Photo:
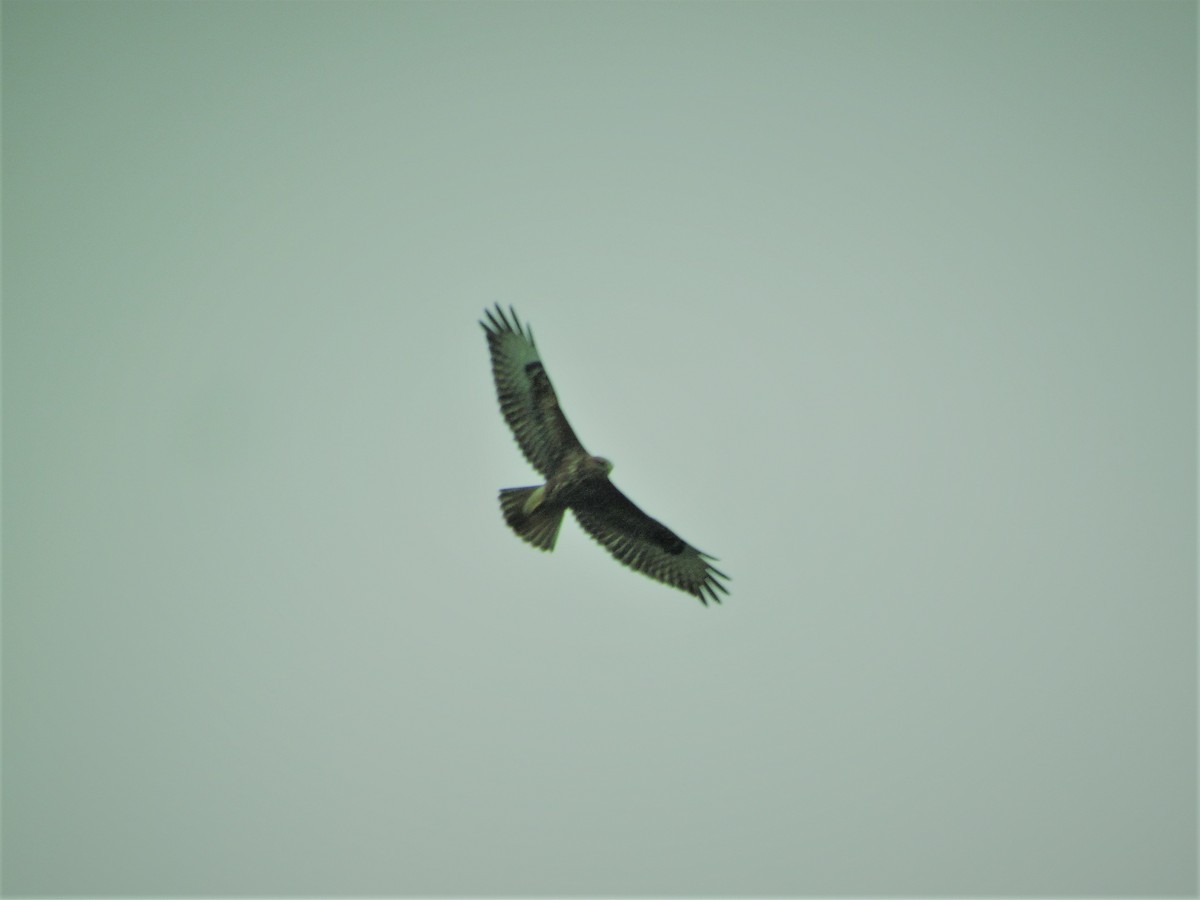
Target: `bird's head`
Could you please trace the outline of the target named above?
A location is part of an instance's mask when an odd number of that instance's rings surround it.
[[[594,467],[603,472],[606,477],[610,474],[613,469],[613,464],[606,458],[598,456],[592,456],[590,459]]]

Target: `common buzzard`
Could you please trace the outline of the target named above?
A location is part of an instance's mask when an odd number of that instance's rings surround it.
[[[570,508],[582,527],[620,562],[655,579],[692,594],[707,605],[709,599],[720,603],[718,592],[729,593],[718,578],[729,578],[707,561],[715,559],[692,546],[631,502],[608,478],[613,463],[586,452],[563,413],[535,345],[531,328],[523,326],[510,306],[511,321],[497,303],[495,314],[485,309],[487,321],[479,321],[487,336],[500,408],[527,460],[547,479],[544,485],[502,489],[498,495],[505,521],[524,540],[545,552],[553,549],[566,510]]]

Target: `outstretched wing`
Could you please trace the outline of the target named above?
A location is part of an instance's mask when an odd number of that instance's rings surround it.
[[[497,303],[495,316],[491,310],[485,310],[487,322],[479,321],[487,335],[495,384],[501,410],[526,458],[544,477],[551,478],[564,455],[586,453],[560,408],[553,388],[538,354],[531,329],[522,325],[510,306],[511,321]]]
[[[694,595],[706,605],[709,599],[720,603],[719,591],[728,594],[728,589],[717,579],[729,577],[708,562],[715,558],[686,543],[668,528],[642,511],[609,481],[605,480],[580,499],[572,501],[571,508],[581,526],[619,561],[653,578]]]

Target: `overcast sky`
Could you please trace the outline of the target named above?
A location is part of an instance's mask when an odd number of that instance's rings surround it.
[[[1191,3],[5,3],[3,9],[4,892],[8,895],[707,895],[1179,895],[1196,892],[1195,485],[1196,6]],[[732,596],[714,608],[621,567],[569,520],[550,556],[525,546],[501,522],[496,490],[535,482],[497,410],[479,316],[498,301],[529,320],[565,410],[589,451],[612,459],[617,486],[730,573]]]

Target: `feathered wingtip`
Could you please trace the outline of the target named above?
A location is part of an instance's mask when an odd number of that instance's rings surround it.
[[[729,590],[718,578],[730,581],[731,577],[711,564],[711,561],[715,561],[719,558],[697,550],[698,556],[705,560],[706,572],[705,578],[694,590],[695,595],[706,607],[710,599],[720,606],[721,600],[718,591],[729,596]]]
[[[480,319],[479,323],[490,336],[497,336],[506,332],[511,332],[519,335],[527,340],[532,345],[536,347],[534,340],[532,329],[527,323],[523,325],[519,319],[514,308],[510,305],[507,315],[500,305],[496,302],[494,315],[491,309],[485,309],[486,322]],[[508,319],[511,315],[511,323]]]

